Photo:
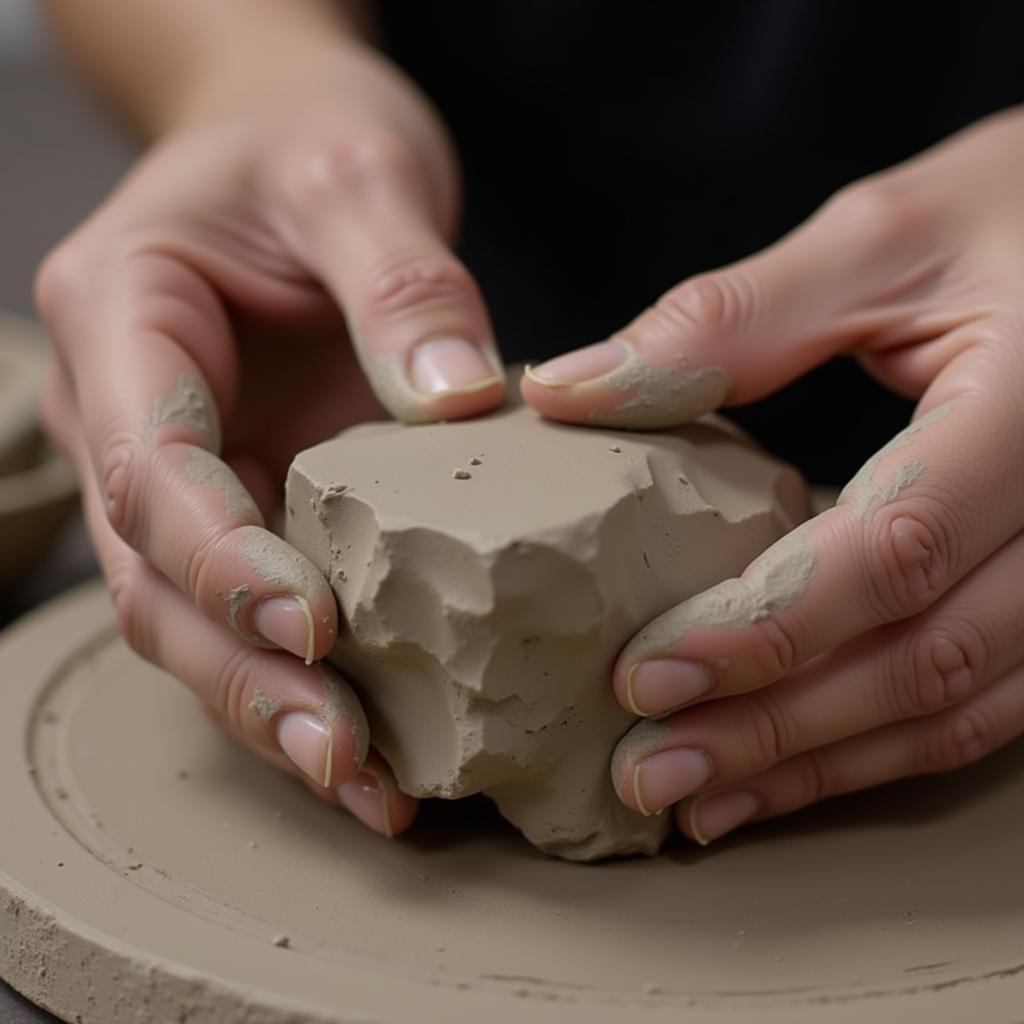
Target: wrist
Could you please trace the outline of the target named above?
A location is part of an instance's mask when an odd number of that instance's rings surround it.
[[[241,33],[232,29],[222,39],[206,40],[164,108],[156,113],[151,126],[153,136],[160,136],[198,121],[207,120],[241,106],[272,100],[293,85],[312,78],[319,68],[335,66],[349,55],[355,60],[368,49],[365,41],[338,24],[314,26],[301,23],[286,22],[275,25],[253,25]]]

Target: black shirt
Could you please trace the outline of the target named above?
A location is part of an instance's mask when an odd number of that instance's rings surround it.
[[[961,3],[894,0],[739,0],[735,2],[601,2],[597,0],[385,0],[378,4],[386,45],[438,105],[455,137],[465,170],[465,221],[459,250],[484,289],[507,360],[538,359],[607,337],[674,283],[758,250],[791,229],[840,186],[911,156],[984,115],[1024,100],[1024,3],[1014,1]],[[909,418],[911,405],[876,386],[850,359],[841,359],[762,402],[729,412],[767,446],[797,463],[816,481],[841,483]]]

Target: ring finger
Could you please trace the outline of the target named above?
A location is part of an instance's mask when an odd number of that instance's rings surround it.
[[[928,717],[895,724],[793,757],[737,787],[711,791],[678,805],[675,816],[682,833],[704,846],[745,823],[785,815],[831,796],[862,790],[902,778],[951,771],[975,762],[1024,733],[1024,667],[1019,666],[992,685],[964,703]]]

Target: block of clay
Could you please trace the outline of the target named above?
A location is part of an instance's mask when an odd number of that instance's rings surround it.
[[[384,423],[358,427],[298,455],[289,472],[287,538],[327,574],[343,614],[338,640],[330,657],[358,689],[371,722],[373,741],[394,767],[400,786],[411,795],[449,798],[484,792],[533,845],[561,857],[584,860],[616,854],[655,853],[671,828],[667,815],[643,817],[619,803],[608,771],[612,749],[636,720],[615,702],[609,676],[617,652],[640,626],[678,602],[732,575],[808,514],[805,488],[795,471],[764,455],[718,418],[665,433],[634,433],[558,425],[521,406],[473,421],[412,427]]]

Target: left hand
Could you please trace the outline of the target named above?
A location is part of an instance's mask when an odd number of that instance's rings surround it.
[[[919,400],[913,423],[867,463],[831,508],[778,542],[743,573],[664,613],[629,642],[615,666],[614,685],[620,704],[645,716],[670,715],[640,722],[616,751],[612,771],[623,802],[651,814],[674,805],[679,827],[694,840],[708,843],[747,821],[776,817],[826,797],[903,777],[958,768],[1024,733],[1024,485],[1024,109],[1017,108],[983,121],[906,164],[845,188],[795,232],[761,254],[675,287],[615,337],[540,366],[522,386],[527,401],[552,418],[605,425],[660,427],[681,423],[721,403],[736,404],[758,399],[840,352],[852,353],[884,385]]]

